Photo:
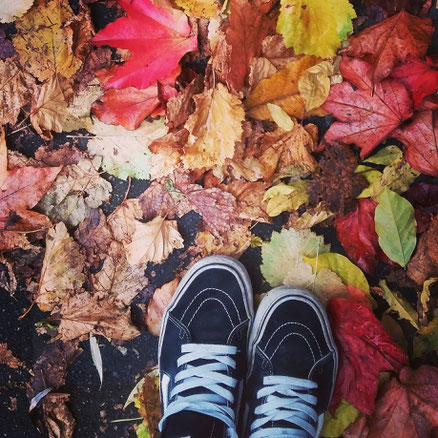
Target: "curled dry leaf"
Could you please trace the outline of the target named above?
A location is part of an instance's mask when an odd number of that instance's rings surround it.
[[[242,128],[241,124],[245,117],[244,110],[240,100],[229,92],[224,85],[219,83],[216,88],[207,90],[200,94],[194,96],[196,110],[187,120],[185,127],[191,134],[184,148],[185,153],[183,159],[184,165],[189,168],[198,168],[211,167],[217,164],[222,164],[226,158],[232,158],[234,154],[234,144],[242,138]],[[225,125],[228,129],[223,129]]]
[[[69,407],[70,395],[63,393],[50,393],[45,396],[42,403],[43,407],[45,427],[46,426],[49,438],[72,438],[76,423],[75,419]]]
[[[5,365],[12,369],[16,369],[22,366],[23,366],[23,364],[20,360],[16,358],[12,352],[7,348],[7,344],[5,343],[0,343],[0,363],[1,365]]]
[[[165,284],[161,287],[155,290],[151,300],[148,305],[146,319],[146,323],[149,331],[155,336],[159,336],[160,332],[162,318],[164,310],[168,306],[177,287],[179,282],[178,277],[173,280]]]

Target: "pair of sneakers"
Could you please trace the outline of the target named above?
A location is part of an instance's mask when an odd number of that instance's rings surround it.
[[[229,257],[211,256],[196,263],[183,278],[163,316],[159,345],[160,393],[163,415],[160,424],[161,438],[201,438],[248,437],[253,438],[298,437],[312,437],[319,436],[334,387],[337,369],[337,354],[326,313],[317,299],[306,291],[285,287],[274,288],[263,299],[254,318],[252,286],[247,272],[241,263]]]

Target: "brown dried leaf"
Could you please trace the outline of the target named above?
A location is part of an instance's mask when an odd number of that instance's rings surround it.
[[[42,403],[44,415],[44,420],[47,430],[49,438],[72,438],[76,423],[72,413],[68,405],[70,400],[70,395],[63,393],[49,393],[44,398]]]
[[[140,404],[139,411],[140,415],[143,417],[143,421],[148,431],[151,438],[158,438],[160,435],[158,425],[161,418],[161,408],[159,392],[157,385],[158,378],[153,376],[151,373],[144,376],[144,383],[138,400]]]
[[[0,343],[0,364],[8,366],[9,368],[16,369],[24,365],[23,364],[23,363],[13,355],[13,353],[7,348],[7,344],[5,343]]]

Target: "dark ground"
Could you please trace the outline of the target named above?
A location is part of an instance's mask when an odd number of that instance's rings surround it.
[[[156,365],[157,361],[156,353],[157,339],[145,331],[142,335],[130,342],[119,345],[102,337],[98,338],[103,361],[103,384],[101,388],[97,372],[92,362],[88,341],[80,344],[84,351],[69,368],[65,387],[59,389],[71,394],[71,407],[77,423],[74,438],[119,438],[136,436],[132,425],[140,421],[110,423],[114,420],[139,417],[138,413],[133,404],[123,411],[122,408],[129,394],[147,367]],[[26,394],[26,384],[30,379],[32,366],[43,351],[44,346],[49,339],[48,335],[38,335],[35,330],[35,324],[46,316],[35,306],[25,318],[18,320],[19,316],[28,308],[29,302],[25,297],[24,292],[19,290],[11,297],[7,291],[0,289],[0,343],[6,343],[15,356],[23,362],[26,367],[13,370],[0,364],[0,438],[37,438],[42,437],[27,414],[29,404]],[[152,286],[159,287],[173,278],[182,249],[174,252],[165,263],[148,268],[146,274],[150,279]],[[248,270],[252,280],[255,293],[266,292],[268,286],[263,280],[259,271],[260,259],[260,250],[250,248],[239,258]],[[187,247],[194,239],[196,234],[197,215],[191,212],[178,221],[179,230],[184,238]],[[110,203],[103,208],[107,215],[123,200],[128,183],[113,177],[107,177],[113,185],[113,194]],[[115,19],[114,14],[103,4],[96,3],[91,5],[93,17],[97,30],[103,27],[106,23]],[[273,225],[258,224],[252,229],[253,233],[267,239],[274,230],[280,229],[285,217],[276,218]],[[326,242],[331,242],[333,251],[344,253],[331,228],[317,227],[316,232],[324,234]],[[42,142],[38,136],[29,136],[22,152],[31,156]],[[128,197],[138,197],[150,184],[145,181],[133,181]],[[316,118],[312,122],[317,124],[320,129],[320,136],[324,133],[331,120]],[[364,15],[365,11],[358,1],[352,1],[359,15]],[[438,39],[435,31],[431,52],[438,52]],[[54,143],[63,144],[66,137],[62,134],[55,136]],[[432,7],[430,16],[434,19],[435,25],[438,20],[438,10]],[[14,148],[14,138],[9,138],[8,148]],[[71,0],[73,8],[78,0]],[[371,25],[369,21],[360,26]]]

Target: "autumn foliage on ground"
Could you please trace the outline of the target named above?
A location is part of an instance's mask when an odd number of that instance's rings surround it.
[[[0,208],[1,300],[25,293],[30,303],[22,319],[37,306],[46,316],[36,330],[49,341],[35,365],[28,392],[31,408],[43,405],[42,427],[46,427],[51,438],[72,437],[76,423],[69,407],[69,394],[59,392],[70,364],[82,353],[80,342],[88,341],[99,373],[102,368],[97,337],[129,342],[146,329],[158,337],[162,313],[184,272],[199,258],[212,254],[224,254],[238,258],[248,250],[259,260],[264,283],[254,287],[260,298],[269,288],[284,284],[305,288],[317,295],[327,308],[340,356],[337,383],[322,435],[326,437],[429,437],[438,431],[438,154],[438,57],[429,49],[435,27],[428,15],[432,0],[366,0],[352,4],[345,0],[105,0],[21,0],[8,3],[0,13]],[[158,409],[154,370],[149,370],[129,398],[136,401],[144,421],[136,425],[137,437],[156,436]],[[130,304],[148,288],[152,274],[172,256],[177,262],[173,280],[148,294],[142,307],[144,324],[134,324]],[[128,181],[128,191],[115,208],[108,208],[116,179]],[[5,344],[0,344],[0,364],[15,368],[23,366]],[[111,18],[97,29],[89,9],[100,2]],[[181,220],[190,213],[197,218],[196,236],[182,235]],[[129,189],[133,181],[148,181],[141,194],[131,195]],[[22,145],[33,143],[31,152]]]

